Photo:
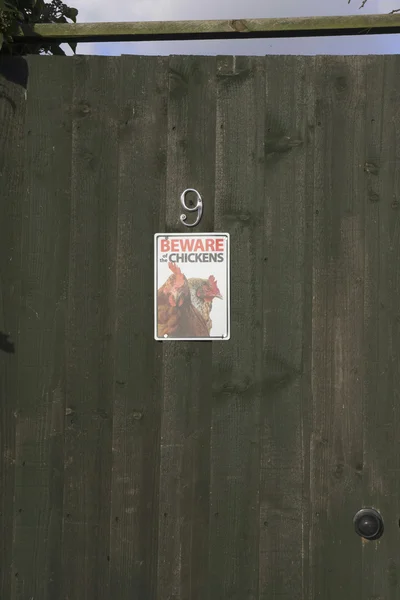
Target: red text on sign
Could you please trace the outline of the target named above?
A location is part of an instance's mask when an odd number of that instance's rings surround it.
[[[196,239],[192,238],[173,238],[169,239],[161,239],[161,253],[170,252],[224,252],[224,238],[200,238]]]

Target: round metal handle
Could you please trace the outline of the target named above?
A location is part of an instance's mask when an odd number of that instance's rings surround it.
[[[364,508],[357,512],[353,520],[356,533],[361,537],[368,540],[376,540],[382,536],[384,529],[384,525],[382,517],[378,511],[372,508]]]

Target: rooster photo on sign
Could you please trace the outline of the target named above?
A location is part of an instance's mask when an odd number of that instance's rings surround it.
[[[229,234],[184,234],[155,234],[155,340],[228,340],[230,335],[229,326],[230,317],[229,280]]]

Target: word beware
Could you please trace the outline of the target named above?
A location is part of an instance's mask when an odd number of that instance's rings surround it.
[[[225,247],[223,238],[199,238],[197,239],[193,237],[189,238],[184,238],[160,239],[160,248],[161,252],[218,252],[224,252]]]

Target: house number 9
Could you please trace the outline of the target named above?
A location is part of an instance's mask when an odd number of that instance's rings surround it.
[[[181,194],[180,201],[183,209],[188,212],[197,212],[197,216],[195,221],[190,224],[186,222],[187,218],[187,214],[181,214],[180,219],[183,224],[188,227],[193,227],[199,224],[202,217],[203,209],[203,204],[201,196],[197,190],[190,188],[188,188]],[[194,206],[187,206],[186,201],[186,196],[188,192],[192,192],[196,195],[197,201]]]

